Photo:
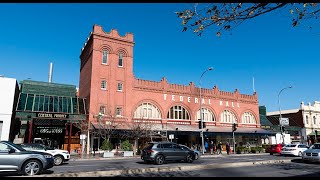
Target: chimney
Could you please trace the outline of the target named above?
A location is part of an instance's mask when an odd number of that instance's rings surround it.
[[[54,63],[50,62],[49,72],[48,81],[50,84],[52,81],[52,76],[53,64]]]

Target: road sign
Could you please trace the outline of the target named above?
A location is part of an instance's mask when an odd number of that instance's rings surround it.
[[[289,118],[281,118],[280,123],[282,126],[289,126]]]
[[[169,137],[169,139],[174,139],[174,134],[170,134]]]
[[[81,140],[86,139],[86,135],[85,134],[81,134],[80,137]]]

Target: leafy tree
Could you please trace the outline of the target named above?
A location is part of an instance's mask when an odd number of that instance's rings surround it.
[[[122,150],[127,151],[132,151],[133,150],[132,145],[129,141],[130,140],[126,140],[120,143],[122,144],[120,146]]]
[[[223,31],[231,31],[245,21],[255,18],[261,15],[269,13],[276,10],[283,11],[289,14],[292,21],[292,26],[295,27],[303,21],[310,19],[318,19],[320,8],[318,3],[209,3],[211,4],[202,3],[200,4],[196,3],[192,9],[188,9],[181,11],[175,13],[182,19],[183,31],[192,30],[196,34],[200,36],[206,29],[210,27],[214,28],[218,37],[220,37]],[[312,26],[308,27],[312,29]]]
[[[102,144],[101,149],[104,150],[110,151],[113,150],[113,146],[111,142],[110,142],[106,139],[105,139]]]

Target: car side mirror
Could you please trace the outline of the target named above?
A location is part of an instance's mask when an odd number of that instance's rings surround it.
[[[15,152],[15,149],[9,149],[8,152],[10,154]]]

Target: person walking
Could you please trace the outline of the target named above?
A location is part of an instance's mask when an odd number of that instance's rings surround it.
[[[208,142],[206,140],[204,145],[205,145],[204,153],[205,152],[206,153],[209,147],[208,146]]]
[[[222,142],[218,143],[217,148],[217,153],[218,155],[222,153],[221,150],[222,152],[222,143],[220,143]]]
[[[211,141],[209,146],[210,150],[210,153],[212,156],[213,152],[213,144],[214,146],[213,141]]]
[[[230,151],[230,145],[227,141],[226,146],[227,155],[229,155]]]

